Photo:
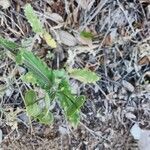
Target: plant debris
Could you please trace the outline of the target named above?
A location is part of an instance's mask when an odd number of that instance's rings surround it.
[[[0,45],[0,142],[1,148],[5,150],[10,149],[14,150],[19,149],[48,149],[52,150],[65,149],[81,149],[96,150],[100,149],[109,150],[135,150],[139,149],[144,150],[149,150],[150,110],[150,28],[150,4],[149,0],[134,0],[130,1],[112,0],[74,0],[70,1],[66,0],[45,0],[41,1],[33,0],[20,1],[12,0],[0,0],[0,36],[17,44],[22,43],[22,45],[34,54],[39,56],[42,61],[50,68],[58,70],[63,68],[65,70],[86,69],[93,73],[94,80],[94,84],[89,84],[86,80],[86,84],[79,81],[80,75],[75,79],[71,78],[69,81],[71,86],[71,91],[77,95],[85,95],[86,99],[85,103],[81,110],[79,125],[73,129],[65,118],[64,113],[57,102],[53,101],[48,109],[54,114],[54,125],[44,125],[29,117],[25,109],[24,98],[26,91],[31,90],[35,90],[39,99],[39,107],[44,108],[43,98],[45,91],[38,88],[36,84],[31,84],[23,81],[22,77],[28,70],[24,65],[20,66],[14,63],[15,58],[13,54],[8,53],[6,49]],[[33,25],[33,22],[28,22],[26,18],[27,14],[24,11],[24,7],[30,4],[33,8],[35,13],[40,21],[40,28],[37,33],[37,24]],[[76,111],[74,107],[70,107],[72,115]],[[97,80],[94,76],[96,73],[101,79]],[[91,74],[85,74],[88,80]],[[35,21],[31,14],[30,18]],[[14,53],[19,49],[15,48]],[[91,77],[88,81],[93,81]],[[82,98],[81,103],[85,101]]]

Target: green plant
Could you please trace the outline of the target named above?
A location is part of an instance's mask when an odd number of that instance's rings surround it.
[[[100,79],[95,73],[90,71],[86,69],[73,69],[68,71],[68,72],[63,69],[59,70],[53,70],[46,65],[43,60],[39,58],[22,46],[15,43],[7,40],[1,37],[0,38],[0,45],[8,50],[15,56],[16,62],[20,65],[22,65],[28,69],[28,71],[22,78],[22,80],[31,84],[35,85],[44,90],[45,94],[44,99],[43,97],[44,107],[39,104],[40,99],[38,99],[37,94],[34,90],[30,90],[26,91],[24,101],[27,113],[30,116],[42,123],[49,124],[53,122],[53,116],[51,112],[50,107],[53,101],[56,100],[59,104],[63,111],[65,116],[70,123],[75,126],[79,123],[80,117],[80,110],[83,105],[85,101],[85,96],[80,96],[74,95],[71,90],[71,87],[69,83],[69,78],[72,77],[85,83],[94,83]],[[43,29],[42,25],[30,4],[25,5],[25,14],[28,20],[32,27],[33,31],[40,35],[40,36],[44,37],[44,33],[45,35],[50,38],[51,44],[47,43],[52,47],[56,47],[56,43],[47,32]]]
[[[35,12],[30,4],[26,4],[24,8],[25,15],[32,28],[33,31],[38,34],[45,40],[47,44],[53,48],[56,48],[57,46],[55,41],[47,31],[46,33],[46,31],[43,27],[43,26]]]
[[[94,37],[94,35],[90,32],[85,31],[81,31],[80,34],[80,36],[85,38],[88,39],[93,39]]]

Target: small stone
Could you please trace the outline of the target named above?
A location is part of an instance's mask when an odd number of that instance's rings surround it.
[[[138,124],[134,124],[131,129],[130,132],[134,138],[135,140],[139,140],[141,137],[141,131],[142,133],[141,129]]]
[[[141,135],[138,143],[139,147],[140,150],[150,150],[150,130],[141,130]]]
[[[63,135],[64,135],[68,134],[68,130],[64,127],[63,126],[59,126],[59,132]]]

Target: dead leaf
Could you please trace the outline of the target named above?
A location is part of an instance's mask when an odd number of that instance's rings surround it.
[[[145,78],[146,76],[150,78],[150,71],[147,71],[144,75]]]
[[[143,43],[139,45],[138,44],[139,52],[139,56],[140,58],[138,62],[139,65],[143,65],[150,64],[150,45],[146,42],[147,43]]]
[[[126,118],[131,119],[136,119],[136,116],[132,113],[129,112],[125,114]]]
[[[17,115],[18,114],[22,111],[20,108],[15,109],[17,110],[12,110],[14,109],[10,107],[9,108],[8,107],[6,111],[5,109],[6,113],[6,124],[11,127],[12,130],[14,130],[18,128]]]
[[[76,0],[76,1],[81,8],[86,9],[88,5],[88,4],[87,0]]]
[[[68,46],[75,46],[77,43],[77,41],[75,37],[68,32],[66,31],[60,30],[62,31],[58,31],[58,34],[60,38],[61,43],[62,43]]]
[[[3,9],[6,9],[10,7],[11,5],[9,0],[0,0],[0,7],[1,5]]]
[[[55,48],[57,47],[57,43],[56,42],[51,36],[48,32],[45,32],[43,35],[44,38],[46,42],[50,47]]]
[[[76,7],[73,11],[73,19],[74,23],[78,23],[79,10],[78,6],[77,9]]]
[[[112,44],[112,40],[110,35],[106,36],[106,37],[103,42],[102,45],[105,46],[110,46]]]
[[[147,18],[150,19],[150,5],[148,5],[146,9]]]
[[[77,40],[83,45],[89,45],[87,46],[92,47],[92,39],[85,38],[80,36],[77,36]]]
[[[56,13],[51,13],[53,14],[49,14],[49,18],[50,16],[51,20],[54,20],[56,22],[60,22],[61,23],[65,21],[63,19],[61,15],[60,17],[60,15]]]
[[[146,3],[150,4],[150,1],[148,0],[139,0],[141,4],[142,3]]]
[[[149,56],[150,54],[150,45],[146,42],[147,43],[143,43],[139,45],[138,44],[140,58],[144,57],[145,56]]]
[[[130,83],[124,80],[123,79],[122,84],[128,91],[133,92],[134,90],[134,86]]]
[[[76,1],[81,8],[83,9],[90,10],[93,5],[95,1],[96,0],[76,0]]]
[[[145,56],[141,58],[138,62],[139,65],[145,65],[150,64],[150,56]]]

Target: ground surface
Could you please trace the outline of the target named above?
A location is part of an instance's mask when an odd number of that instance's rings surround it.
[[[18,76],[20,72],[24,72],[23,68],[18,68],[15,64],[1,48],[0,51],[0,109],[4,109],[7,113],[6,117],[1,116],[0,127],[3,136],[2,147],[5,150],[35,150],[57,150],[61,149],[68,150],[136,150],[138,147],[136,142],[131,135],[130,130],[134,123],[138,123],[142,129],[150,129],[150,50],[150,4],[149,0],[82,0],[21,0],[10,0],[10,7],[6,9],[0,8],[0,35],[13,41],[20,42],[29,37],[35,37],[35,43],[29,43],[29,47],[51,67],[56,68],[62,68],[65,63],[71,67],[78,67],[82,68],[86,67],[97,73],[101,77],[100,81],[93,85],[84,85],[74,80],[71,81],[72,87],[79,92],[86,95],[87,101],[82,109],[81,118],[81,122],[77,129],[72,129],[65,121],[58,107],[54,105],[55,120],[54,125],[49,126],[45,126],[33,121],[32,125],[28,124],[28,120],[24,110],[22,95],[26,88],[26,86]],[[30,26],[25,18],[22,7],[27,3],[31,3],[48,32],[50,32],[57,41],[58,45],[57,49],[52,49],[46,45],[43,41],[39,40],[31,30]],[[80,38],[79,33],[84,30],[89,31],[94,34],[94,38],[90,40]],[[50,59],[50,51],[53,55],[53,59]],[[62,30],[66,32],[61,34]]]

